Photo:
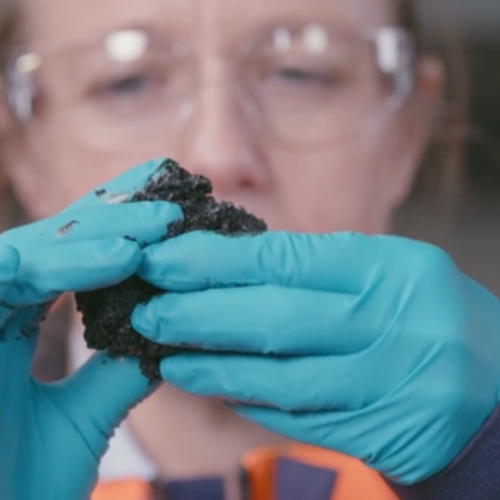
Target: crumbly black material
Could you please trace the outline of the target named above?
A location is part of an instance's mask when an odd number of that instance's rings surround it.
[[[147,302],[151,297],[165,292],[141,280],[136,274],[120,284],[104,289],[76,294],[77,309],[81,312],[85,328],[84,337],[89,348],[107,351],[112,357],[121,357],[127,355],[138,356],[142,373],[152,382],[160,378],[158,366],[163,357],[179,352],[178,348],[158,344],[144,338],[133,329],[130,323],[130,315],[137,304]],[[183,219],[166,227],[164,239],[176,236],[193,230],[210,230],[224,235],[257,234],[267,230],[263,221],[228,202],[216,202],[212,195],[212,186],[207,178],[189,173],[172,160],[166,160],[159,175],[153,176],[143,190],[136,192],[131,201],[146,201],[163,200],[172,202],[181,206],[184,215]]]

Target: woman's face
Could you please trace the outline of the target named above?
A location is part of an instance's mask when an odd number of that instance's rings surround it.
[[[392,210],[405,197],[428,134],[425,114],[419,104],[394,105],[396,94],[393,84],[376,69],[377,55],[365,37],[380,27],[393,24],[392,0],[255,0],[249,2],[226,0],[38,0],[25,3],[29,51],[41,53],[41,67],[34,73],[37,91],[32,117],[26,122],[20,142],[9,156],[10,174],[19,197],[32,217],[45,216],[58,210],[93,187],[141,161],[168,155],[190,171],[210,177],[217,197],[235,202],[264,218],[272,229],[317,232],[352,230],[370,233],[385,231]]]

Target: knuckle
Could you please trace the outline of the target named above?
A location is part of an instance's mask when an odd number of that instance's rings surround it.
[[[298,235],[294,235],[284,232],[269,232],[262,235],[262,244],[260,248],[259,262],[269,283],[277,285],[290,286],[298,282],[300,273],[300,257],[297,242]]]
[[[422,278],[429,279],[440,279],[445,274],[455,267],[452,258],[443,250],[433,245],[419,242],[415,245],[411,249],[408,261],[411,269],[419,274]]]

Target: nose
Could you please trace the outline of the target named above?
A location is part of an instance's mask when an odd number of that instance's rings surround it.
[[[186,112],[183,129],[180,140],[179,160],[190,172],[206,176],[211,180],[216,197],[229,199],[238,191],[244,189],[263,189],[269,180],[264,149],[255,131],[247,112],[243,95],[239,93],[231,79],[225,76],[215,61],[205,69],[205,74],[196,97]]]

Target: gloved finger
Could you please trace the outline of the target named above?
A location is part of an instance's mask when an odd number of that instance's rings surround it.
[[[182,217],[182,212],[179,206],[167,202],[160,201],[156,202],[140,202],[127,204],[89,207],[69,213],[61,213],[40,221],[13,229],[2,234],[2,241],[9,243],[19,249],[26,247],[48,245],[59,241],[68,242],[97,239],[111,237],[127,237],[136,241],[141,245],[157,241],[166,234],[168,225]]]
[[[23,253],[20,267],[14,281],[8,290],[8,296],[4,298],[4,307],[11,310],[21,306],[30,306],[47,302],[67,291],[84,291],[95,288],[110,286],[124,280],[134,274],[142,258],[141,248],[135,243],[121,238],[113,238],[99,240],[55,245],[27,250]],[[36,337],[41,307],[30,307],[29,309],[15,312],[2,335],[2,340],[9,344],[9,357],[15,361],[17,369],[24,375],[28,374],[36,343]]]
[[[382,262],[391,257],[388,253],[397,253],[397,243],[382,245],[379,238],[350,233],[316,234],[296,234],[281,232],[268,232],[258,235],[229,237],[207,232],[192,232],[153,246],[146,251],[144,261],[138,272],[144,280],[162,289],[181,292],[205,289],[209,287],[233,286],[237,284],[254,285],[272,284],[282,286],[348,293],[359,293],[372,279],[377,278],[377,270]]]
[[[330,449],[347,454],[347,451],[341,443],[336,443],[332,436],[334,434],[342,431],[338,428],[333,426],[335,412],[331,411],[317,412],[300,412],[294,413],[280,410],[275,408],[260,406],[248,405],[241,403],[226,403],[226,406],[239,416],[249,421],[257,424],[268,430],[297,441],[313,445],[320,445],[323,449],[332,446]]]
[[[114,359],[101,352],[95,354],[78,370],[55,387],[55,391],[63,397],[64,411],[72,417],[81,433],[88,441],[96,446],[95,453],[98,457],[102,454],[109,438],[116,427],[125,417],[128,411],[156,388],[158,384],[150,384],[140,371],[137,360],[132,358],[124,358]]]
[[[31,305],[49,301],[67,291],[76,292],[106,287],[119,283],[134,274],[142,259],[142,251],[136,243],[122,238],[110,238],[99,240],[52,245],[23,251],[22,261],[15,281],[9,291],[8,301],[10,305],[17,306]]]
[[[413,448],[412,444],[418,442],[418,433],[422,431],[420,426],[415,425],[419,417],[408,418],[404,431],[395,436],[390,431],[394,426],[394,421],[399,418],[398,406],[402,402],[391,400],[382,400],[367,411],[336,411],[290,413],[271,408],[229,404],[227,406],[238,415],[271,431],[297,441],[332,450],[360,459],[369,466],[375,468],[383,474],[387,471],[391,471],[392,479],[409,484],[421,479],[418,475],[421,457],[418,453],[410,454],[411,459],[402,461],[397,451],[406,447]],[[383,455],[375,450],[386,450]],[[435,425],[441,426],[445,423],[436,422]]]
[[[5,299],[5,294],[11,285],[18,271],[20,260],[19,254],[15,248],[7,245],[0,245],[0,327],[2,327],[7,319],[12,313],[12,308]]]
[[[159,176],[169,167],[167,158],[159,158],[144,162],[129,169],[120,175],[98,186],[92,191],[77,200],[66,208],[64,212],[70,212],[74,210],[94,205],[118,203],[130,200],[131,195],[145,186],[151,177]]]
[[[134,310],[131,317],[131,325],[142,335],[161,344],[180,346],[187,344],[210,350],[266,354],[295,355],[357,352],[364,349],[382,335],[394,314],[393,308],[374,307],[370,295],[358,297],[353,295],[267,286],[255,286],[224,289],[211,289],[206,291],[180,294],[168,293],[153,298],[146,304],[140,304]]]
[[[190,354],[179,354],[163,359],[160,365],[160,372],[163,380],[186,392],[205,397],[217,397],[226,400],[261,406],[271,407],[284,411],[294,412],[301,411],[349,410],[365,408],[386,395],[407,374],[407,370],[403,363],[395,363],[387,368],[386,372],[381,376],[375,377],[364,357],[356,356],[272,357],[225,354],[194,353]],[[375,352],[375,362],[380,358]]]

